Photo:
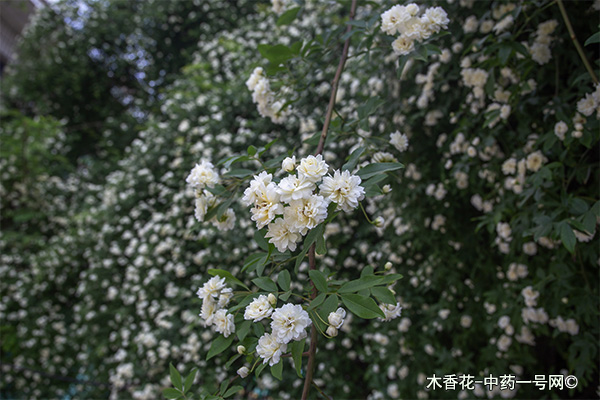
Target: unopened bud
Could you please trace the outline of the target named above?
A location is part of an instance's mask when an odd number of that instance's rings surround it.
[[[379,228],[383,226],[385,222],[384,218],[380,216],[373,221],[373,223],[374,225]]]
[[[277,298],[271,293],[269,293],[268,298],[269,303],[273,306],[275,306],[277,302]]]
[[[291,157],[292,158],[289,157],[285,158],[282,162],[282,169],[287,172],[292,172],[295,168],[296,161],[295,156]]]
[[[385,263],[384,268],[387,271],[391,269],[393,265],[392,264],[392,263],[388,261],[388,262]]]
[[[248,367],[244,366],[237,370],[237,374],[242,378],[248,377],[249,371]]]
[[[338,329],[333,326],[330,325],[327,329],[326,332],[327,335],[331,337],[336,337],[338,334]]]
[[[241,345],[238,345],[237,348],[237,352],[241,355],[243,355],[246,351],[246,350],[245,346]]]
[[[385,194],[387,194],[391,192],[392,190],[391,185],[387,184],[382,187],[382,192]]]

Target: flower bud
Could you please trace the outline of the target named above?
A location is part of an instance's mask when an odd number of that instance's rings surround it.
[[[389,271],[392,267],[393,266],[391,262],[389,262],[389,261],[385,263],[384,268],[387,271]]]
[[[238,345],[237,348],[237,352],[241,355],[243,355],[246,351],[246,350],[245,346],[241,345]]]
[[[384,218],[380,216],[373,221],[373,223],[377,228],[383,227],[383,226],[385,222]]]
[[[296,161],[295,156],[285,158],[282,162],[282,169],[287,172],[292,172],[295,168]]]
[[[338,329],[333,326],[329,326],[326,331],[326,334],[331,337],[336,337],[338,334]]]
[[[269,293],[268,298],[269,303],[273,306],[275,306],[277,302],[277,298],[271,293]]]
[[[391,185],[389,184],[387,184],[382,187],[382,192],[385,194],[387,194],[391,192],[392,190]]]
[[[248,367],[244,366],[237,370],[237,374],[242,378],[248,377],[249,371]]]

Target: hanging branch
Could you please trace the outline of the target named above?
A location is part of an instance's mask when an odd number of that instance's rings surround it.
[[[594,71],[586,57],[582,48],[576,37],[572,26],[565,9],[564,4],[562,0],[556,0],[559,7],[561,14],[569,32],[571,40],[572,40],[582,61],[583,61],[584,65],[591,77],[594,83],[597,84],[599,83],[598,79],[595,74]]]
[[[331,94],[322,131],[315,155],[322,154],[324,148],[325,142],[332,116],[340,78],[348,55],[351,36],[348,36],[345,41],[342,53],[332,84]],[[302,395],[302,400],[307,400],[313,378],[317,337],[317,333],[314,322],[311,327],[310,340],[307,368]],[[309,250],[309,266],[310,270],[316,270],[315,251],[315,244],[312,244]],[[357,0],[352,0],[351,8],[349,17],[349,21],[353,20],[355,13],[357,4]],[[311,299],[316,298],[317,289],[312,282],[312,288]],[[353,26],[348,25],[345,31],[346,36]]]

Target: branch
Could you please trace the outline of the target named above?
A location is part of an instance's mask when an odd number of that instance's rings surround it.
[[[321,154],[323,151],[326,137],[331,120],[339,83],[339,80],[347,58],[348,54],[351,37],[348,37],[345,42],[341,58],[336,71],[332,85],[332,89],[331,94],[321,135],[319,143],[316,151],[316,155]],[[349,21],[352,21],[354,17],[357,3],[357,0],[352,0],[352,3],[350,12]],[[346,29],[345,34],[350,32],[352,26],[348,25]]]
[[[598,79],[595,74],[594,71],[586,57],[582,48],[576,37],[572,26],[565,9],[564,4],[562,0],[557,0],[558,5],[561,13],[570,35],[570,37],[574,44],[580,57],[583,62],[585,67],[590,75],[594,83],[597,84],[599,83]]]

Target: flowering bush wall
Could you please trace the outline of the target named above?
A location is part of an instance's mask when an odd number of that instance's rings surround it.
[[[1,267],[2,392],[14,397],[99,397],[149,399],[178,396],[177,389],[200,398],[247,397],[300,398],[309,367],[303,357],[313,325],[319,329],[311,397],[358,398],[589,398],[598,396],[599,275],[598,218],[600,87],[598,83],[597,2],[480,2],[463,0],[452,2],[360,4],[349,23],[350,2],[241,2],[235,25],[201,37],[190,61],[165,89],[109,173],[99,179],[94,166],[74,168],[54,160],[71,152],[62,124],[49,117],[30,118],[5,109],[15,123],[2,123],[3,148]],[[514,376],[527,381],[541,374],[576,375],[578,387],[540,391],[534,384],[520,384],[511,390],[477,384],[463,390],[426,389],[432,375]],[[337,70],[342,71],[322,152],[316,156]],[[27,127],[37,150],[21,155],[23,126]],[[581,53],[571,39],[566,17],[574,20]],[[337,66],[345,40],[350,44],[343,71]],[[315,271],[307,254],[311,243],[316,244]],[[351,281],[361,281],[355,293],[341,289]],[[208,2],[196,5],[204,11],[216,5]],[[44,171],[38,165],[48,162],[57,167]],[[34,167],[24,173],[24,160]]]

